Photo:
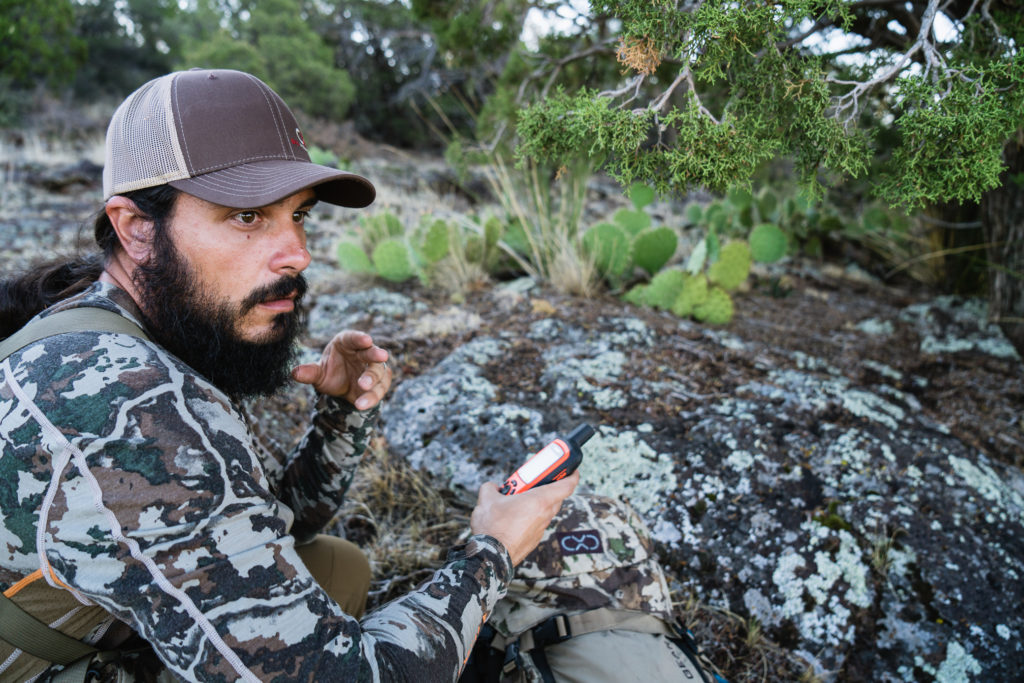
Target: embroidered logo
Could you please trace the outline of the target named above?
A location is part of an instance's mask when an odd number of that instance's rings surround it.
[[[308,152],[304,138],[299,128],[295,128],[295,137],[291,138],[290,141],[293,145],[297,145]]]
[[[580,531],[562,532],[556,534],[556,538],[562,553],[566,555],[587,554],[599,553],[603,551],[603,546],[602,539],[596,530],[581,530]]]

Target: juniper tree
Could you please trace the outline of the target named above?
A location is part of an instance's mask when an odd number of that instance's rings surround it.
[[[748,181],[762,162],[782,157],[792,159],[797,179],[807,192],[820,195],[823,186],[867,175],[877,197],[910,210],[938,202],[979,202],[988,251],[991,309],[1024,354],[1024,146],[1024,21],[1019,0],[591,0],[591,13],[607,36],[578,41],[579,49],[523,73],[536,82],[537,99],[519,115],[520,154],[554,162],[580,154],[603,160],[607,169],[625,185],[639,179],[668,194],[701,186],[720,191]],[[557,73],[576,60],[586,60],[601,51],[613,50],[622,67],[620,81],[603,89],[551,87]]]

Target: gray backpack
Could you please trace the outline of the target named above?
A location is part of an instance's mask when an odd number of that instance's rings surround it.
[[[629,505],[605,497],[578,495],[568,498],[540,544],[517,569],[506,597],[500,601],[483,629],[459,682],[464,683],[544,683],[661,682],[725,683],[701,653],[691,634],[675,620],[664,574],[654,555],[649,531]]]

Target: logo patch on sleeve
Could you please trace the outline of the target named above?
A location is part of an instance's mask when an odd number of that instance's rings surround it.
[[[600,535],[594,530],[580,530],[568,532],[560,532],[555,535],[563,555],[589,554],[604,552],[603,543]]]

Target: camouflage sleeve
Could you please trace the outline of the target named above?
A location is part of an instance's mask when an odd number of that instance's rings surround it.
[[[81,333],[52,338],[0,363],[0,435],[4,476],[0,484],[0,564],[24,576],[41,567],[47,582],[71,590],[84,604],[97,603],[127,623],[152,644],[162,661],[181,679],[193,681],[455,680],[482,623],[505,592],[512,568],[505,548],[487,536],[475,536],[419,589],[365,616],[361,623],[345,614],[321,589],[298,558],[282,507],[271,492],[242,417],[221,393],[154,346],[120,335]]]
[[[333,519],[342,503],[366,447],[370,432],[378,413],[378,407],[365,411],[358,411],[346,400],[319,394],[309,429],[296,447],[279,467],[268,468],[272,492],[291,509],[295,517],[291,532],[299,544],[309,541]],[[264,456],[262,461],[266,465],[270,457]]]

